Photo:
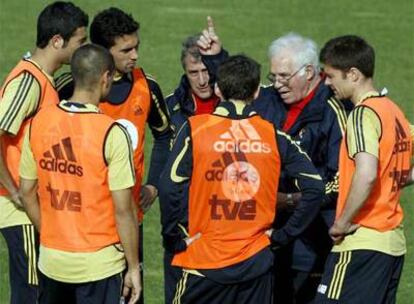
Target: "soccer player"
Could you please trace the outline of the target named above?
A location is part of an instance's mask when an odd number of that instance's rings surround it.
[[[319,205],[323,192],[323,182],[307,156],[286,134],[275,129],[274,125],[264,120],[254,112],[250,104],[259,92],[260,66],[252,59],[239,55],[228,58],[218,69],[216,92],[223,100],[212,114],[203,114],[190,117],[179,132],[163,174],[160,193],[161,201],[161,210],[164,215],[162,232],[167,249],[176,253],[172,264],[183,268],[182,278],[177,286],[174,303],[270,303],[272,292],[272,275],[273,255],[269,247],[271,238],[275,246],[289,242],[306,228],[306,222],[313,219],[319,211]],[[303,192],[301,200],[287,224],[274,232],[271,228],[275,217],[278,182],[281,170],[297,181]]]
[[[339,195],[335,223],[330,229],[330,234],[335,243],[329,256],[315,302],[321,303],[395,303],[397,289],[401,273],[406,247],[402,224],[403,212],[400,203],[401,189],[409,179],[412,156],[412,141],[409,124],[403,113],[395,103],[387,97],[378,93],[373,82],[375,59],[374,48],[358,36],[346,35],[329,40],[322,49],[320,55],[326,75],[325,83],[330,86],[338,99],[350,99],[355,106],[347,121],[346,134],[341,144],[339,170]]]
[[[74,51],[86,41],[86,28],[88,24],[88,17],[80,8],[69,2],[54,2],[43,9],[37,19],[37,34],[36,47],[32,55],[26,55],[9,74],[0,90],[0,230],[7,243],[9,254],[9,264],[10,272],[9,276],[11,291],[11,303],[35,303],[37,295],[37,272],[36,268],[37,252],[37,235],[30,221],[22,209],[21,197],[19,193],[18,168],[24,131],[30,120],[42,106],[58,103],[58,96],[54,88],[53,75],[62,65],[68,63]]]
[[[227,52],[223,51],[219,51],[217,55],[210,56],[209,62],[213,62],[207,67],[203,61],[203,57],[208,56],[209,52],[214,52],[216,48],[222,50],[220,40],[217,38],[208,51],[200,50],[197,43],[200,38],[200,33],[186,38],[182,45],[181,58],[181,62],[184,72],[179,85],[174,92],[174,93],[166,97],[166,102],[170,115],[171,125],[176,134],[187,119],[192,116],[202,114],[211,114],[214,110],[219,102],[219,98],[214,92],[212,79],[209,70],[215,67],[227,57]],[[176,285],[181,277],[181,269],[170,265],[173,257],[173,252],[165,251],[164,258],[164,279],[165,303],[172,303]],[[208,16],[208,29],[210,33],[214,32],[214,25],[212,19]],[[161,216],[168,216],[168,214],[162,214]]]
[[[39,256],[40,284],[39,303],[120,303],[122,286],[124,296],[132,295],[129,303],[137,303],[140,293],[140,276],[138,254],[138,224],[132,201],[132,188],[135,183],[135,173],[133,169],[131,144],[126,130],[109,117],[101,113],[97,106],[100,100],[109,93],[115,68],[113,57],[104,47],[93,45],[86,45],[76,50],[71,62],[71,69],[75,84],[74,94],[69,101],[63,100],[56,106],[47,107],[39,111],[30,124],[24,140],[20,169],[21,191],[28,216],[40,232],[40,252]],[[123,282],[122,274],[125,268],[125,258],[127,263],[127,271]]]
[[[99,107],[104,113],[124,124],[131,135],[134,149],[134,163],[136,175],[136,185],[133,190],[134,201],[140,205],[139,219],[142,224],[143,211],[147,211],[157,196],[158,180],[168,155],[169,147],[169,141],[172,135],[172,131],[170,127],[168,114],[161,90],[156,81],[146,75],[141,67],[136,67],[138,56],[138,50],[141,42],[139,35],[139,23],[134,20],[132,16],[117,8],[112,7],[97,14],[92,21],[90,29],[90,36],[91,42],[107,48],[114,57],[116,70],[113,86],[107,97],[99,103]],[[152,151],[151,162],[148,175],[147,183],[141,187],[144,171],[144,158],[145,126],[147,122],[155,139]],[[57,81],[60,98],[71,96],[73,85],[70,75],[62,75]],[[140,250],[144,249],[142,243],[143,237],[141,223],[140,228]],[[142,264],[143,258],[142,251],[139,259]],[[144,301],[142,296],[140,301]]]
[[[92,21],[90,29],[90,36],[91,42],[107,48],[114,57],[116,69],[113,86],[108,96],[99,105],[100,109],[106,114],[124,123],[133,136],[134,152],[134,163],[136,168],[137,185],[134,189],[134,199],[141,204],[142,210],[147,211],[157,196],[158,178],[168,155],[168,144],[172,133],[169,123],[169,117],[160,87],[154,79],[146,75],[141,67],[137,67],[138,51],[141,41],[139,35],[140,24],[130,15],[117,8],[112,7],[97,14]],[[145,123],[147,122],[155,139],[152,154],[147,183],[141,187],[144,170],[144,153]],[[70,74],[64,74],[57,78],[59,97],[70,97],[73,91],[73,83]]]
[[[333,223],[338,192],[338,170],[339,148],[346,122],[346,111],[344,105],[336,99],[330,88],[323,83],[324,76],[320,71],[317,46],[315,42],[310,39],[292,33],[283,36],[273,41],[269,48],[270,72],[267,77],[273,85],[261,88],[259,96],[254,102],[255,109],[259,115],[271,122],[291,136],[309,156],[325,184],[325,195],[323,199],[323,205],[318,216],[312,224],[298,240],[288,246],[275,250],[276,260],[286,262],[275,264],[275,303],[310,303],[315,296],[326,258],[332,246],[332,242],[327,231]],[[277,225],[282,225],[288,220],[292,213],[292,207],[300,200],[301,192],[292,179],[286,178],[282,175],[279,189],[278,200],[279,212]],[[209,35],[208,31],[204,31],[199,43],[202,49],[209,49],[214,37]]]

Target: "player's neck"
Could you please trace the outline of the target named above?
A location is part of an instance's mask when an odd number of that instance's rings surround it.
[[[46,48],[44,49],[36,48],[31,57],[31,59],[37,63],[45,72],[51,76],[53,76],[56,71],[60,68],[62,64],[52,55]]]
[[[363,81],[356,87],[355,88],[351,98],[351,100],[354,105],[358,104],[361,100],[362,97],[371,92],[376,91],[375,87],[374,86],[372,78],[368,78]]]
[[[80,89],[75,89],[73,95],[69,100],[69,101],[78,103],[87,104],[92,104],[96,106],[98,106],[99,102],[101,99],[101,94],[97,91],[92,91]]]

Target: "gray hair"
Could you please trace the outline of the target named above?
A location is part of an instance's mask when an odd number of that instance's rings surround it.
[[[296,33],[289,33],[273,41],[269,47],[268,51],[268,55],[270,60],[284,52],[288,51],[291,57],[295,63],[297,68],[307,64],[311,64],[315,68],[315,72],[319,73],[320,69],[319,58],[318,54],[319,54],[318,48],[315,42],[308,38],[302,36]]]
[[[197,42],[198,41],[201,34],[202,33],[199,33],[188,37],[182,42],[181,59],[181,63],[184,70],[185,70],[185,58],[189,55],[190,55],[196,59],[197,61],[201,61],[201,54],[198,47]]]

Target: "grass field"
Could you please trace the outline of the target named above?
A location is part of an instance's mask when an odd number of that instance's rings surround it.
[[[232,53],[242,52],[255,58],[262,63],[262,71],[263,77],[267,72],[267,47],[273,39],[287,32],[294,31],[310,37],[321,45],[334,36],[351,33],[361,35],[374,45],[377,53],[376,82],[379,88],[386,86],[392,99],[396,101],[404,110],[409,119],[414,122],[414,99],[411,93],[414,83],[414,0],[366,0],[362,1],[346,0],[339,1],[319,0],[261,0],[257,1],[239,0],[201,0],[197,1],[183,0],[120,1],[98,0],[74,1],[92,16],[98,11],[111,6],[117,6],[132,13],[141,24],[141,43],[139,63],[145,68],[146,72],[155,76],[163,89],[165,95],[169,94],[177,84],[182,73],[179,60],[180,50],[180,43],[186,36],[200,31],[205,25],[205,17],[209,15],[213,16],[218,33],[221,37],[225,47]],[[50,1],[38,0],[0,0],[0,80],[4,78],[20,57],[34,46],[37,14]],[[161,245],[158,205],[147,213],[145,224],[145,283],[146,303],[163,303],[162,249]],[[402,201],[406,214],[405,223],[408,251],[398,295],[398,303],[405,304],[413,303],[414,293],[414,187],[405,190]],[[2,237],[0,237],[0,304],[7,303],[9,294],[7,274],[8,270],[7,251]],[[148,136],[147,149],[149,154],[151,143],[150,136]]]

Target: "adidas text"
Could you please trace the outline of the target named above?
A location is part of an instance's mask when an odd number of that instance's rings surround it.
[[[55,159],[41,159],[39,163],[41,168],[47,170],[47,171],[51,171],[63,173],[67,173],[72,175],[83,176],[83,169],[81,166],[77,166],[74,164],[69,164],[67,160],[58,161]]]
[[[271,151],[269,144],[256,140],[240,140],[238,141],[216,141],[213,147],[216,152],[224,153],[222,152],[237,153],[241,152],[244,153],[270,153]]]

